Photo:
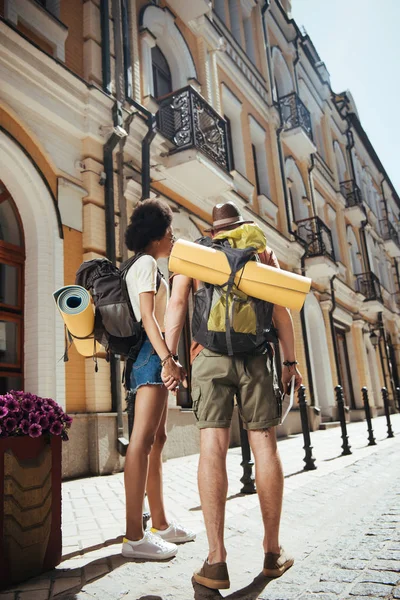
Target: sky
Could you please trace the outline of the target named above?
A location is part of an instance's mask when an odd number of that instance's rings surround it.
[[[298,26],[304,26],[314,45],[321,59],[325,64],[331,76],[331,88],[337,93],[347,90],[351,91],[356,105],[361,123],[377,153],[398,194],[400,194],[400,0],[292,0],[292,15]]]

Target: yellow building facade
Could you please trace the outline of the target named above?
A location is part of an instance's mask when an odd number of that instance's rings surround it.
[[[124,466],[117,450],[117,406],[123,399],[120,362],[100,360],[97,374],[91,358],[83,358],[71,347],[68,362],[63,362],[65,332],[50,295],[57,288],[73,282],[81,261],[104,255],[118,263],[127,258],[123,235],[133,207],[145,197],[165,198],[173,210],[175,235],[194,240],[202,234],[216,203],[230,200],[262,227],[283,268],[312,277],[313,285],[301,314],[293,313],[298,358],[307,390],[312,428],[337,419],[334,386],[342,385],[350,419],[363,419],[361,388],[367,386],[373,414],[382,413],[381,387],[388,388],[392,408],[398,404],[400,348],[400,249],[399,198],[359,120],[352,94],[332,91],[328,72],[311,41],[290,17],[291,1],[223,0],[205,1],[79,0],[1,0],[0,5],[0,261],[3,291],[0,301],[0,392],[18,388],[55,398],[75,417],[69,444],[64,444],[64,476],[111,472]],[[198,451],[198,439],[188,393],[170,399],[170,430],[166,457]],[[299,412],[293,410],[280,434],[300,431]],[[188,364],[189,328],[185,328],[180,350],[182,361]]]

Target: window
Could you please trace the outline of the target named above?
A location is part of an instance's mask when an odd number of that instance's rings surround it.
[[[173,89],[171,72],[167,60],[157,45],[152,48],[152,68],[153,76],[154,94],[155,98],[159,98],[171,93]]]
[[[241,30],[241,11],[240,0],[229,0],[229,11],[231,26],[231,32],[234,37],[239,44],[242,45]]]
[[[256,185],[257,197],[261,194],[259,177],[257,159],[257,152],[256,148],[254,144],[252,144],[252,148],[253,162],[255,174]]]
[[[220,19],[226,24],[225,2],[225,1],[226,0],[215,0],[214,7],[214,9]]]
[[[266,149],[267,141],[267,135],[265,130],[250,114],[249,118],[250,132],[252,147],[252,152],[256,183],[257,196],[263,195],[268,199],[270,196],[270,189],[268,173],[268,165]]]
[[[235,166],[233,148],[232,135],[231,122],[229,118],[225,115],[224,114],[225,121],[226,119],[227,141],[228,160],[229,166],[229,171],[235,170]]]
[[[24,256],[23,233],[18,214],[14,204],[8,192],[0,181],[0,394],[4,394],[12,389],[21,389],[23,385],[23,277]]]

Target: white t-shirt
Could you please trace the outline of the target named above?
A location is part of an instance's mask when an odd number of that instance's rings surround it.
[[[143,255],[129,268],[126,278],[127,289],[135,316],[138,320],[141,320],[140,301],[140,294],[146,292],[155,292],[155,316],[161,330],[165,332],[165,318],[166,310],[169,298],[169,290],[167,282],[162,278],[160,286],[157,292],[157,264],[154,258],[149,255]]]

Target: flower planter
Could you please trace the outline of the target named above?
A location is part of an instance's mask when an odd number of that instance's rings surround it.
[[[33,438],[26,436],[0,438],[0,530],[1,534],[0,551],[0,590],[53,568],[60,563],[62,549],[61,524],[61,436],[45,436]]]

